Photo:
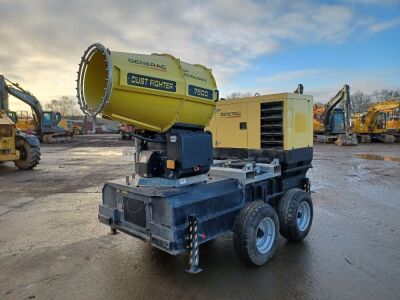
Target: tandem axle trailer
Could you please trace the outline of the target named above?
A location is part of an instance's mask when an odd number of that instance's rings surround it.
[[[302,88],[292,93],[265,95],[225,101],[220,101],[216,82],[210,69],[198,64],[189,64],[166,54],[146,55],[111,51],[98,43],[92,45],[84,52],[79,68],[77,82],[77,95],[81,109],[85,114],[113,119],[135,127],[135,176],[108,182],[104,185],[102,203],[99,208],[99,220],[109,226],[114,234],[118,230],[147,241],[153,246],[174,255],[188,251],[190,255],[188,272],[199,273],[199,245],[232,230],[234,248],[242,259],[254,265],[263,265],[271,259],[275,251],[278,233],[290,241],[299,242],[307,236],[312,222],[313,210],[310,194],[310,184],[306,174],[311,165],[312,157],[312,96],[302,95]],[[147,61],[145,66],[131,62]],[[147,82],[160,82],[157,87]],[[164,68],[146,68],[150,65]],[[222,159],[213,164],[213,158]]]
[[[235,230],[235,222],[241,210],[252,202],[267,205],[275,211],[279,210],[278,204],[285,194],[293,193],[304,198],[308,205],[306,212],[298,212],[296,216],[296,223],[305,222],[304,230],[300,234],[305,236],[309,231],[312,220],[312,204],[309,196],[310,190],[310,183],[304,172],[304,168],[299,168],[287,179],[282,178],[281,167],[277,159],[270,164],[255,163],[246,161],[232,160],[228,161],[217,161],[207,176],[199,179],[204,180],[197,183],[187,184],[183,180],[174,182],[173,186],[135,187],[135,178],[129,178],[107,182],[103,189],[103,201],[99,208],[99,221],[111,227],[112,232],[120,231],[148,242],[153,246],[172,255],[176,255],[186,251],[191,251],[189,271],[195,273],[200,271],[198,249],[201,244],[214,239],[224,234]],[[262,240],[263,234],[271,239],[264,241],[266,249],[274,245],[279,229],[278,220],[270,219],[277,224],[274,230],[258,234],[258,239]],[[264,245],[261,241],[259,248]]]

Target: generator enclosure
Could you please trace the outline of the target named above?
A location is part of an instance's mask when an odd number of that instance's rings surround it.
[[[248,158],[260,161],[271,160],[278,157],[283,165],[294,164],[301,161],[312,161],[313,135],[313,101],[312,96],[292,93],[277,94],[265,95],[229,100],[222,100],[217,103],[216,111],[211,120],[209,127],[213,137],[214,158],[226,158],[235,157],[244,159]]]
[[[242,98],[231,100],[222,100],[217,103],[216,109],[209,126],[213,136],[213,144],[216,149],[228,148],[258,150],[270,149],[277,150],[289,150],[303,148],[308,148],[313,146],[313,138],[311,133],[313,129],[313,111],[312,96],[290,93],[283,93]]]

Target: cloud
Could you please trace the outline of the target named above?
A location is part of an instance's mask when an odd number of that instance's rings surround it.
[[[42,100],[48,100],[61,95],[74,95],[77,65],[84,50],[93,42],[101,42],[112,50],[119,51],[143,53],[169,53],[191,63],[199,63],[212,68],[220,87],[230,86],[232,78],[250,69],[253,60],[266,55],[271,55],[280,51],[289,45],[293,47],[307,45],[340,43],[346,40],[357,27],[360,21],[359,17],[351,7],[343,3],[335,4],[324,4],[312,0],[304,1],[289,0],[285,1],[218,0],[188,1],[184,0],[154,1],[124,0],[116,1],[94,0],[80,1],[76,0],[64,1],[42,0],[26,1],[2,0],[0,15],[0,39],[2,43],[0,50],[0,72],[13,80],[18,81]],[[301,74],[288,74],[295,77]]]
[[[375,69],[360,70],[350,69],[313,69],[297,70],[286,72],[281,72],[271,76],[261,78],[257,81],[266,85],[275,87],[272,89],[258,91],[262,94],[285,92],[290,91],[295,89],[298,83],[304,84],[304,92],[313,96],[315,102],[320,102],[325,103],[336,94],[338,90],[342,88],[344,84],[349,84],[352,92],[358,91],[362,91],[367,94],[380,89],[399,89],[400,67],[392,67],[394,68],[377,70]],[[256,91],[250,91],[252,93]]]
[[[263,55],[270,55],[280,50],[284,42],[289,41],[300,43],[334,42],[349,35],[354,16],[352,11],[344,6],[319,4],[312,1],[299,2],[293,1],[283,3],[279,1],[258,2],[246,0],[186,1],[182,0],[160,1],[54,1],[47,0],[29,1],[10,1],[4,0],[0,13],[0,38],[3,42],[0,51],[0,70],[12,79],[18,79],[35,93],[47,99],[54,94],[74,94],[76,66],[84,49],[91,43],[98,41],[103,43],[112,50],[143,53],[168,52],[189,62],[207,65],[213,69],[219,83],[228,83],[231,77],[247,69],[253,59]]]
[[[398,0],[346,0],[342,2],[359,4],[364,5],[388,5],[386,6],[396,5],[400,4],[400,1]]]
[[[375,23],[369,26],[368,30],[373,33],[375,33],[390,29],[394,27],[400,26],[400,17],[396,17],[398,18],[393,18],[393,19],[378,23]]]
[[[308,69],[306,70],[298,70],[285,72],[281,72],[267,77],[260,78],[258,81],[262,83],[269,82],[277,82],[297,80],[310,78],[311,77],[320,76],[332,72],[328,69]]]

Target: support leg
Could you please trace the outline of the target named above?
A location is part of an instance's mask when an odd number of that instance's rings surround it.
[[[196,274],[202,271],[202,270],[199,266],[199,245],[198,226],[198,222],[196,217],[194,216],[189,216],[189,233],[188,248],[190,249],[189,260],[189,268],[185,271],[192,274]]]

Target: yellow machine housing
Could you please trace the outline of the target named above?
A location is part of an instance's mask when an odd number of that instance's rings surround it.
[[[388,133],[400,133],[400,107],[389,111],[387,114],[387,118],[386,127]]]
[[[62,118],[60,121],[59,125],[69,133],[74,135],[78,135],[81,133],[82,129],[83,128],[79,126],[74,123],[74,120],[66,119],[67,118]]]
[[[14,122],[10,119],[6,113],[0,111],[0,162],[5,161],[14,161],[19,159],[20,155],[18,150],[16,150],[15,139],[15,127]]]
[[[230,149],[267,150],[289,150],[305,148],[312,148],[313,144],[313,107],[312,96],[292,93],[277,94],[257,96],[223,101],[218,102],[216,111],[210,123],[209,127],[213,135],[213,144],[215,149],[232,148]]]
[[[26,111],[18,111],[17,114],[17,120],[16,127],[20,130],[24,132],[34,132],[36,127],[35,121],[33,117],[29,115],[30,114]]]
[[[314,105],[313,110],[314,115],[313,122],[313,129],[314,133],[322,134],[325,132],[325,128],[323,120],[323,116],[324,116],[326,110],[324,105]]]
[[[94,115],[101,113],[104,117],[117,120],[123,123],[154,132],[165,132],[176,123],[181,123],[202,126],[206,126],[213,114],[215,107],[215,102],[218,98],[218,92],[215,80],[210,69],[198,64],[188,64],[168,54],[157,54],[145,55],[110,51],[100,44],[94,44],[86,50],[78,74],[78,97],[81,108],[87,115]]]

